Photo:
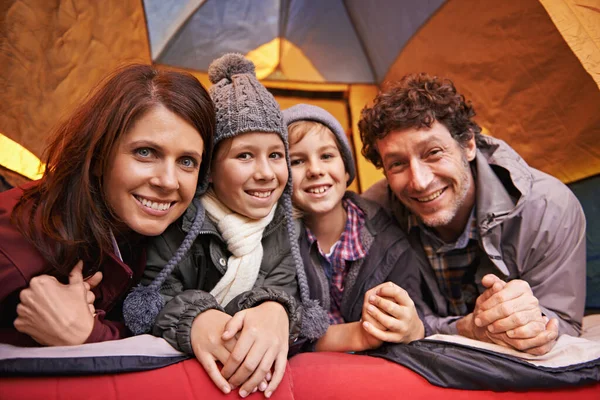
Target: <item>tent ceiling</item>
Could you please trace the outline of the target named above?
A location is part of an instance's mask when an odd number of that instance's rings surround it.
[[[445,0],[431,0],[415,2],[388,0],[367,1],[355,0],[334,0],[320,1],[298,0],[266,0],[256,1],[234,0],[144,0],[150,43],[154,62],[206,72],[211,61],[227,52],[237,52],[251,56],[257,65],[257,74],[262,78],[311,82],[380,83],[401,49],[430,16],[443,4]]]

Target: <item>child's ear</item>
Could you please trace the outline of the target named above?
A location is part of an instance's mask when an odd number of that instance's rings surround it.
[[[345,172],[345,178],[346,182],[349,182],[350,178],[350,176],[348,172]],[[348,186],[348,183],[347,184]]]

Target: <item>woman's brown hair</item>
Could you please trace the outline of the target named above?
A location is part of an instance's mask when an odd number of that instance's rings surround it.
[[[46,169],[40,181],[26,190],[14,209],[11,220],[59,274],[67,275],[79,259],[92,262],[86,266],[86,272],[96,269],[103,257],[112,251],[110,231],[117,226],[115,217],[105,200],[102,188],[102,173],[106,168],[111,152],[120,138],[148,111],[160,104],[193,126],[202,136],[204,148],[199,176],[199,184],[203,183],[210,163],[215,122],[214,107],[207,92],[197,79],[190,74],[166,70],[159,70],[150,66],[137,64],[122,67],[102,81],[73,114],[57,127],[51,136],[43,158],[46,163]]]

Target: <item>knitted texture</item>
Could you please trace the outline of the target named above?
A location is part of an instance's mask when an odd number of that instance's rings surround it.
[[[193,223],[191,227],[179,248],[150,285],[146,286],[140,284],[131,291],[126,298],[123,304],[123,316],[125,324],[132,333],[136,335],[150,332],[158,315],[164,306],[164,300],[159,292],[161,286],[177,265],[184,257],[201,230],[204,220],[205,212],[199,200],[193,200],[196,207],[196,215]]]
[[[203,205],[210,219],[217,224],[218,229],[226,243],[228,249],[232,254],[228,259],[226,272],[209,294],[214,296],[221,306],[225,306],[238,295],[252,289],[257,279],[261,264],[263,255],[262,238],[265,227],[271,222],[275,213],[276,207],[275,205],[267,216],[258,220],[252,219],[231,211],[217,198],[213,190],[209,190],[201,199]]]
[[[283,111],[284,122],[286,127],[297,121],[312,121],[320,123],[324,125],[333,133],[337,140],[339,149],[344,161],[345,170],[349,175],[348,185],[354,180],[356,173],[352,150],[345,132],[339,121],[323,108],[307,104],[297,104]]]
[[[287,135],[283,123],[283,118],[278,104],[272,95],[256,78],[254,64],[241,54],[229,53],[214,61],[209,67],[208,72],[209,78],[213,84],[209,90],[210,95],[215,105],[216,117],[217,122],[214,140],[215,149],[223,139],[234,137],[242,133],[253,132],[279,133],[287,148]]]

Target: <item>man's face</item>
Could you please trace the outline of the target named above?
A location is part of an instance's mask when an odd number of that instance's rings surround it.
[[[475,191],[473,177],[468,163],[476,156],[476,148],[474,138],[469,141],[463,149],[453,137],[445,126],[436,121],[431,128],[411,129],[390,132],[386,137],[377,141],[376,145],[382,159],[384,171],[390,187],[400,201],[426,225],[436,230],[445,241],[453,240],[463,231],[475,199]]]

